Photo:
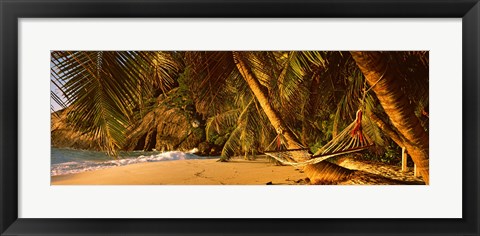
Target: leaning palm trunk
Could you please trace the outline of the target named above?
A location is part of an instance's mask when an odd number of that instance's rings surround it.
[[[397,145],[401,147],[405,147],[404,141],[394,129],[394,128],[389,125],[383,121],[383,120],[378,117],[372,112],[370,114],[370,120],[376,124],[382,131],[384,133],[392,139]]]
[[[302,148],[298,145],[295,137],[287,127],[279,114],[270,103],[265,90],[256,77],[248,67],[244,60],[245,60],[241,52],[233,52],[235,63],[239,71],[258,101],[273,127],[284,136],[287,143],[287,147],[290,149],[295,149]],[[313,184],[336,182],[346,179],[353,173],[353,171],[328,162],[321,162],[316,164],[304,166],[304,171]],[[305,156],[297,155],[293,158],[298,162],[306,161]]]
[[[398,74],[384,57],[381,52],[351,52],[352,55],[358,66],[364,75],[368,83],[372,88],[389,118],[394,126],[404,138],[404,145],[420,172],[426,184],[429,184],[429,159],[428,155],[429,149],[429,144],[428,135],[423,128],[407,98],[401,89],[401,81]]]

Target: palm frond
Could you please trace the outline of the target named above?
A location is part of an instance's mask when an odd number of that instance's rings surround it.
[[[370,141],[374,143],[377,147],[383,147],[385,146],[385,142],[383,138],[382,133],[379,127],[370,119],[369,112],[367,112],[365,116],[362,116],[362,125],[364,134],[371,139]]]
[[[268,122],[268,120],[265,116],[263,111],[259,111],[255,99],[252,98],[249,103],[240,110],[233,130],[229,135],[227,141],[226,141],[222,151],[222,156],[224,159],[228,159],[235,155],[250,152],[255,152],[263,146],[266,146],[267,139],[265,137],[268,133],[272,133],[272,129],[268,129],[271,126]],[[272,140],[268,139],[269,143]]]
[[[143,91],[139,81],[146,81],[145,74],[145,69],[150,67],[152,63],[148,54],[143,52],[123,51],[53,51],[51,55],[52,71],[52,82],[56,84],[68,103],[72,108],[68,115],[68,122],[76,129],[87,134],[96,139],[109,155],[115,156],[118,149],[123,146],[125,139],[125,132],[132,117],[132,111],[137,105]]]
[[[226,141],[222,150],[221,155],[224,160],[227,160],[236,155],[236,154],[242,145],[241,135],[242,131],[242,127],[237,126],[231,133]]]
[[[210,140],[213,133],[216,133],[222,135],[227,130],[232,127],[233,127],[237,124],[241,111],[241,109],[237,108],[238,109],[229,110],[211,117],[207,120],[205,128],[206,136],[207,140]]]
[[[175,57],[174,52],[154,51],[151,51],[142,53],[142,58],[147,61],[151,61],[151,65],[147,65],[145,69],[146,77],[153,87],[154,89],[158,89],[164,94],[176,86],[177,82],[176,80],[180,72],[183,68],[181,61]]]
[[[228,83],[229,78],[239,76],[234,63],[232,53],[224,51],[214,52],[206,52],[190,51],[185,53],[185,61],[188,66],[187,69],[187,85],[190,89],[193,98],[195,102],[196,110],[200,113],[205,116],[210,113],[217,113],[229,106],[228,100],[233,94],[233,88],[231,87],[231,83]]]

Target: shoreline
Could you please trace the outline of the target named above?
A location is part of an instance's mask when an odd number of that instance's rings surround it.
[[[307,177],[300,168],[276,165],[264,157],[251,161],[240,159],[234,159],[227,162],[218,162],[218,159],[196,159],[140,163],[65,175],[51,176],[51,185],[305,185],[309,182]],[[406,172],[401,172],[401,167],[379,163],[375,163],[345,158],[336,163],[348,169],[357,170],[351,179],[334,183],[340,185],[421,185],[425,184],[421,178],[413,175],[413,168]]]
[[[237,159],[226,162],[218,162],[218,159],[196,159],[141,163],[83,172],[74,174],[51,176],[51,185],[264,185],[268,184],[283,185],[294,185],[301,184],[304,180],[306,176],[301,171],[290,166],[279,166],[262,158],[252,161]]]

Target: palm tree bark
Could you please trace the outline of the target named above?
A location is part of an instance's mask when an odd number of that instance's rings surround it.
[[[415,114],[412,106],[404,93],[401,89],[401,82],[400,78],[395,70],[395,65],[390,61],[380,52],[362,52],[350,52],[365,77],[368,83],[372,88],[389,118],[394,126],[405,139],[404,144],[409,153],[420,172],[426,184],[429,184],[429,144],[428,135],[422,126]]]
[[[266,88],[262,86],[254,74],[249,68],[245,62],[245,59],[241,52],[233,52],[233,56],[235,60],[235,63],[239,71],[258,101],[273,127],[278,131],[280,131],[287,141],[287,147],[290,149],[294,149],[301,148],[292,132],[287,127],[280,115],[270,103],[267,94]],[[325,161],[312,165],[307,165],[303,170],[313,184],[337,182],[337,181],[344,180],[351,176],[353,171]],[[304,156],[294,156],[296,162],[301,162],[307,160]]]

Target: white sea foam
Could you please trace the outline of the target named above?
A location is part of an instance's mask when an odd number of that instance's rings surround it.
[[[133,164],[148,162],[172,161],[177,160],[202,159],[206,159],[217,158],[215,157],[206,157],[193,154],[199,151],[195,148],[187,152],[175,151],[170,151],[157,154],[149,155],[141,155],[137,157],[133,157],[114,160],[104,161],[94,161],[90,160],[80,161],[70,161],[62,163],[52,164],[51,169],[51,176],[64,175],[68,174],[72,174],[95,170],[108,168],[118,166],[123,166]]]

